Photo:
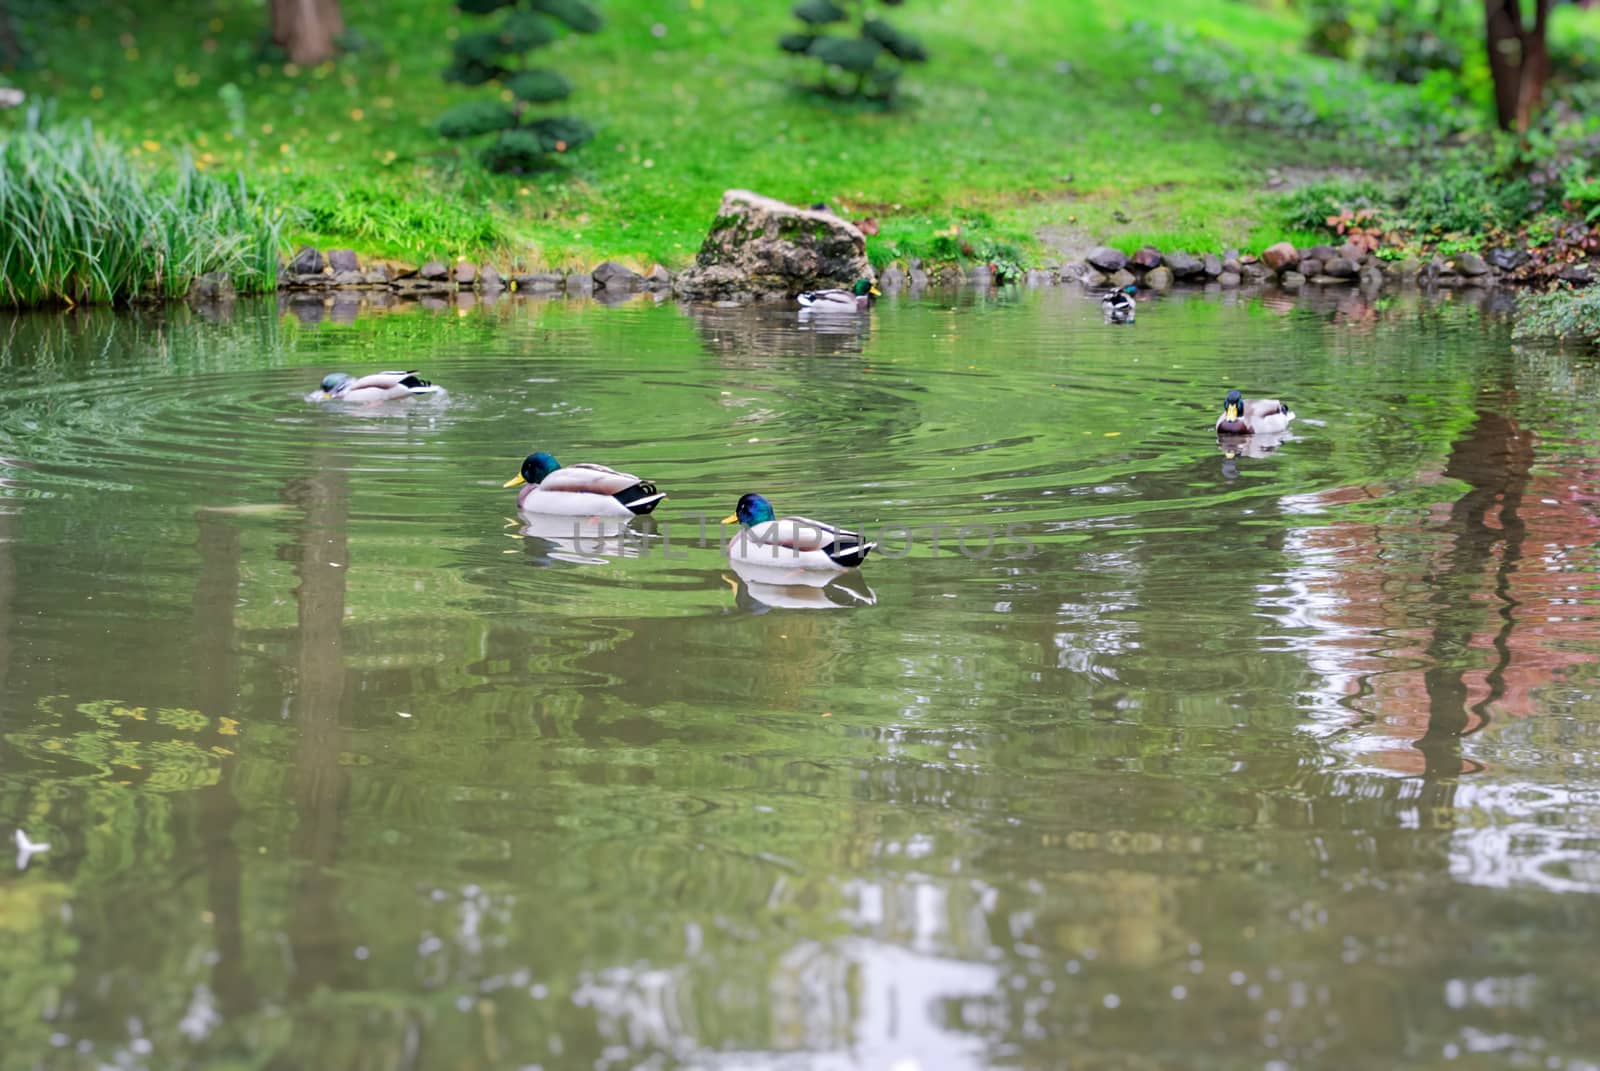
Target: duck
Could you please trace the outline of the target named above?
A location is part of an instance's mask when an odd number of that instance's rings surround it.
[[[666,497],[653,483],[600,464],[585,463],[563,466],[550,452],[538,451],[527,456],[518,475],[503,483],[503,488],[525,485],[518,495],[517,506],[521,512],[584,517],[623,517],[649,514]]]
[[[355,402],[375,402],[441,392],[443,388],[421,378],[414,370],[378,372],[357,378],[341,372],[328,373],[320,383],[320,400],[331,400]]]
[[[803,308],[821,311],[864,312],[871,307],[872,299],[881,295],[881,291],[867,278],[858,279],[851,290],[837,288],[803,292],[797,295],[797,302]]]
[[[1130,284],[1118,290],[1114,290],[1103,297],[1101,303],[1106,316],[1112,323],[1130,323],[1134,321],[1136,306],[1133,295],[1137,293],[1137,286]]]
[[[1220,435],[1278,434],[1284,432],[1295,416],[1286,404],[1276,399],[1245,399],[1239,390],[1233,388],[1226,395],[1223,413],[1216,421],[1215,430]]]
[[[722,524],[741,524],[742,530],[729,542],[728,550],[729,562],[760,567],[807,571],[837,571],[859,567],[876,544],[863,541],[861,534],[819,521],[799,516],[776,517],[771,503],[759,493],[746,493],[738,500],[734,513],[723,519]]]

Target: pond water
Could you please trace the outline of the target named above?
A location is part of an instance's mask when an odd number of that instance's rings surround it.
[[[1134,326],[1106,326],[1095,302],[1067,289],[888,301],[857,323],[803,322],[791,311],[507,299],[491,306],[373,310],[243,303],[228,312],[81,313],[0,322],[0,832],[51,845],[0,874],[0,1069],[16,1068],[1199,1068],[1600,1066],[1593,935],[1600,927],[1600,560],[1600,369],[1590,357],[1514,347],[1497,298],[1176,294],[1143,303]],[[827,588],[743,577],[727,565],[716,524],[743,491],[763,491],[779,509],[888,532],[861,572]],[[653,516],[610,542],[520,520],[503,482],[535,448],[638,472],[670,495]],[[1289,399],[1299,417],[1277,449],[1228,454],[1209,429],[1233,385]],[[306,401],[325,372],[418,368],[448,395],[362,410]]]

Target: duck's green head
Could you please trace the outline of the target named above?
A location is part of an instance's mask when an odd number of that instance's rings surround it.
[[[335,372],[327,375],[321,380],[320,388],[324,395],[330,397],[336,393],[347,384],[351,382],[352,377],[342,372]]]
[[[1133,284],[1129,284],[1122,288],[1122,292],[1131,296],[1136,295],[1138,290],[1137,286]]]
[[[853,286],[852,293],[856,296],[881,296],[881,292],[869,279],[863,278],[857,281]]]
[[[1234,389],[1229,391],[1226,397],[1223,416],[1226,421],[1237,421],[1242,418],[1243,408],[1243,399],[1241,391]]]
[[[738,500],[734,514],[722,519],[722,524],[738,523],[747,527],[775,519],[773,507],[761,494],[747,493]]]
[[[508,488],[526,483],[537,485],[562,466],[549,452],[540,451],[528,455],[523,463],[519,474],[502,485]]]

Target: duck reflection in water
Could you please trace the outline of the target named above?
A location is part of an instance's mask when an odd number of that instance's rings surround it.
[[[1222,473],[1226,479],[1236,479],[1239,475],[1238,459],[1242,457],[1256,459],[1263,458],[1275,451],[1285,442],[1290,440],[1291,436],[1287,431],[1246,435],[1218,433],[1217,445],[1223,456]]]
[[[789,567],[762,566],[741,562],[729,562],[735,578],[723,573],[723,580],[734,589],[736,605],[756,613],[764,613],[774,609],[838,609],[876,605],[876,594],[858,572],[826,573]]]
[[[646,517],[633,519],[563,516],[524,513],[509,524],[520,525],[516,534],[523,538],[530,565],[552,566],[558,563],[585,565],[603,565],[617,559],[642,557],[648,553],[654,534],[653,519]]]

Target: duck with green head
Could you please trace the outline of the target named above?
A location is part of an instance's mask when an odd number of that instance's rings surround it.
[[[388,371],[370,374],[357,378],[341,372],[330,373],[323,378],[318,391],[311,396],[317,400],[330,400],[359,403],[384,401],[442,392],[442,388],[420,377],[413,371]]]
[[[1137,286],[1130,284],[1103,296],[1101,303],[1107,320],[1113,323],[1132,323],[1135,318],[1136,303],[1133,296],[1137,293]]]
[[[771,568],[825,571],[834,571],[859,567],[876,544],[864,541],[859,533],[842,529],[830,524],[799,516],[777,517],[771,503],[760,494],[747,493],[738,500],[734,514],[723,519],[722,524],[739,523],[743,528],[728,545],[729,559],[734,563]]]
[[[1295,419],[1295,415],[1286,404],[1277,399],[1245,399],[1239,390],[1233,389],[1227,393],[1223,412],[1216,421],[1215,430],[1219,435],[1242,436],[1257,434],[1277,434],[1286,431],[1290,422]]]
[[[797,302],[803,308],[819,311],[831,311],[857,313],[867,311],[871,306],[873,299],[882,294],[870,279],[863,278],[858,280],[850,290],[838,289],[827,289],[803,292],[797,296]]]
[[[539,451],[526,456],[518,475],[507,481],[503,487],[524,486],[518,496],[518,508],[521,512],[586,517],[607,516],[626,517],[648,514],[666,497],[653,484],[636,476],[594,463],[579,463],[564,467],[549,452]]]

